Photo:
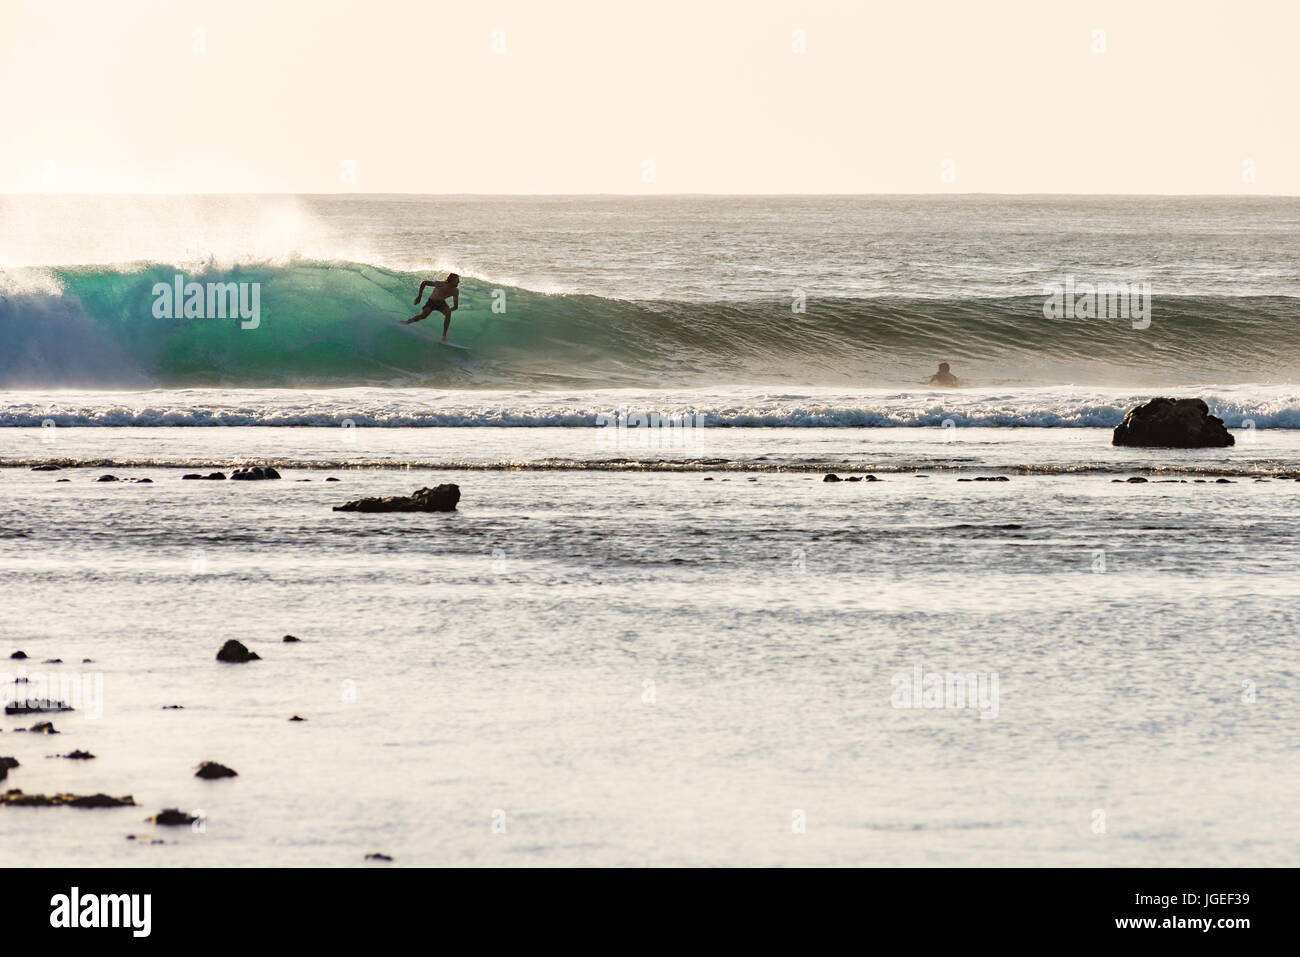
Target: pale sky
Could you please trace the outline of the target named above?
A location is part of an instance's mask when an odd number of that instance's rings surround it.
[[[0,0],[0,192],[815,193],[963,192],[1300,194],[1300,0],[904,0],[851,2],[531,0],[284,2],[273,0]]]

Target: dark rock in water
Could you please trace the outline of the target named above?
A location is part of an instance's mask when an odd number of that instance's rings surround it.
[[[181,480],[200,480],[204,477],[197,473],[189,473],[181,476]]]
[[[74,760],[84,760],[95,759],[95,755],[86,751],[78,749],[65,755],[59,755],[58,757]]]
[[[442,484],[433,489],[423,488],[407,496],[392,496],[381,498],[365,498],[349,502],[342,506],[333,507],[335,511],[377,512],[447,512],[455,509],[460,497],[459,487],[454,484]]]
[[[92,659],[87,658],[83,658],[81,663],[85,664],[94,663]]]
[[[162,710],[183,710],[183,706],[177,705],[170,705],[166,706],[162,706]]]
[[[19,767],[19,761],[12,757],[0,757],[0,781],[6,780],[9,769]]]
[[[237,776],[237,772],[230,768],[216,762],[208,761],[204,761],[198,767],[195,776],[201,778],[209,780]]]
[[[302,722],[308,720],[298,715],[295,715],[288,719],[291,722]]]
[[[197,818],[177,809],[171,809],[165,809],[147,820],[155,825],[174,826],[191,825]]]
[[[1113,435],[1113,446],[1186,448],[1225,447],[1235,445],[1235,440],[1220,418],[1209,415],[1208,405],[1201,399],[1178,399],[1158,397],[1129,411],[1120,425],[1115,428]]]
[[[872,482],[881,481],[878,477],[873,474],[868,474],[863,476],[864,481]]]
[[[182,480],[225,480],[226,476],[220,472],[213,472],[205,476],[197,473],[189,473],[182,476]]]
[[[153,479],[146,477],[131,479],[130,481],[140,484],[152,484]]]
[[[58,734],[59,733],[54,727],[52,722],[47,721],[43,722],[39,722],[27,730],[31,733]],[[19,731],[24,729],[15,729]]]
[[[69,711],[75,710],[64,702],[47,699],[29,699],[20,704],[16,703],[6,705],[4,710],[6,715]]]
[[[242,663],[257,660],[261,660],[259,655],[250,651],[247,647],[237,640],[232,639],[226,641],[215,657],[219,661],[233,663]]]
[[[102,793],[86,796],[67,794],[44,795],[40,794],[24,794],[21,790],[15,789],[0,795],[0,805],[11,806],[43,807],[62,806],[93,808],[128,806],[136,806],[133,798],[129,795],[117,798]]]
[[[1127,479],[1126,481],[1132,484],[1143,483],[1147,483],[1148,479],[1144,477],[1139,476],[1135,476]]]
[[[66,478],[61,478],[56,480],[56,483],[60,483],[71,482],[71,480]]]
[[[365,855],[365,860],[372,860],[384,862],[390,862],[394,859],[387,854],[375,852],[376,853],[370,853]]]
[[[40,465],[34,466],[29,470],[37,472],[57,471],[61,470],[61,466],[50,464],[44,464]]]
[[[1215,481],[1215,484],[1237,484],[1232,480],[1224,478],[1220,478]]]
[[[339,478],[330,476],[324,479],[325,482],[339,482],[340,480]]]
[[[226,480],[226,475],[220,471],[210,473],[206,476],[206,480]]]
[[[24,651],[19,650],[11,654],[9,658],[18,660],[27,659],[28,655]]]
[[[858,482],[862,481],[861,476],[849,476],[845,481],[852,482]]]
[[[114,482],[118,481],[117,477],[110,474],[106,474],[99,477],[96,481],[101,482]]]
[[[280,479],[281,477],[277,470],[269,466],[251,466],[235,469],[230,476],[230,480],[261,480]]]
[[[52,659],[47,659],[42,663],[47,664],[62,664],[63,662],[61,658],[50,658]]]
[[[298,643],[302,640],[292,635],[286,635],[282,639],[283,643]]]
[[[822,482],[838,482],[842,481],[838,475],[834,473],[829,473],[824,476]]]
[[[714,481],[713,477],[706,477],[702,480],[705,481]],[[1297,479],[1297,481],[1300,481],[1300,479]]]

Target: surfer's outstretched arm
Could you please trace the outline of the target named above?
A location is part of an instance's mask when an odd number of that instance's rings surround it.
[[[426,280],[426,281],[421,282],[417,295],[414,301],[414,304],[419,304],[424,293],[426,287],[436,285],[435,281]]]

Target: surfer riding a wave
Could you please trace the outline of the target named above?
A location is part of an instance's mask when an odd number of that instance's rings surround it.
[[[414,304],[419,304],[426,287],[433,287],[430,296],[422,312],[402,321],[402,324],[410,324],[426,319],[434,310],[442,313],[445,317],[442,338],[445,342],[451,319],[451,313],[459,308],[459,276],[455,273],[449,273],[445,281],[428,280],[421,282]],[[452,304],[448,307],[447,298],[452,299]]]

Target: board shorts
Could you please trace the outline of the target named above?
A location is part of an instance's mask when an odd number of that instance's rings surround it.
[[[448,308],[447,302],[443,299],[431,300],[426,303],[426,312],[439,311],[446,311]]]

